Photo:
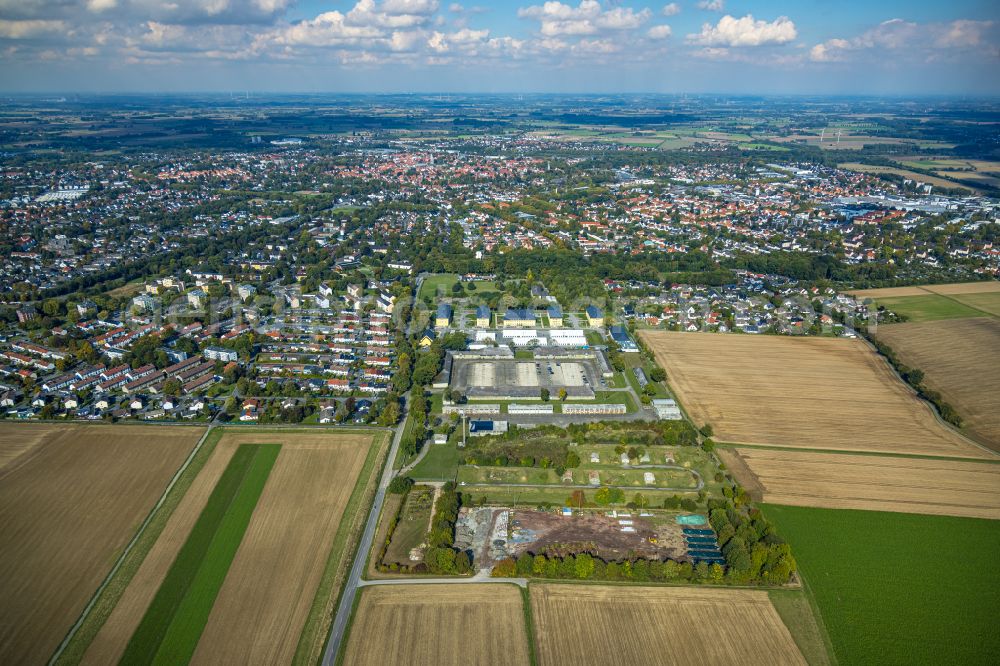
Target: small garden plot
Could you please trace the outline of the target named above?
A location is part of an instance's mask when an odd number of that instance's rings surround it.
[[[383,561],[385,565],[397,564],[410,565],[423,560],[423,553],[420,549],[429,527],[433,508],[434,488],[429,486],[414,486],[407,495],[399,514],[397,523],[392,533]]]

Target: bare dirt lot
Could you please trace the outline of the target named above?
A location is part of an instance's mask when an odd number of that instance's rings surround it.
[[[768,503],[826,508],[841,508],[1000,519],[1000,464],[956,461],[745,448],[730,452],[743,460],[763,488],[763,500]],[[737,479],[743,484],[743,473],[730,466]]]
[[[627,518],[635,532],[624,532],[617,519],[595,513],[570,516],[563,516],[556,513],[537,511],[518,511],[515,515],[514,524],[513,556],[527,551],[534,553],[550,553],[562,555],[586,551],[594,553],[609,561],[621,559],[632,553],[642,557],[662,559],[681,559],[686,551],[680,525],[664,525],[658,528],[648,519],[641,517]]]
[[[735,443],[779,445],[788,447],[954,456],[979,458],[992,456],[939,422],[929,405],[920,400],[870,347],[857,340],[806,337],[752,336],[644,331],[640,335],[651,348],[679,398],[697,424],[712,424],[716,440]]]
[[[761,591],[668,587],[643,588],[614,586],[572,585],[531,585],[531,596],[539,666],[574,666],[580,664],[628,664],[634,666],[652,666],[700,664],[777,665],[806,663],[765,592]]]
[[[413,665],[466,666],[481,664],[495,666],[522,666],[529,663],[527,639],[520,591],[513,585],[485,584],[385,586],[364,587],[347,641],[344,663],[353,666]]]
[[[291,663],[344,509],[367,454],[371,435],[229,430],[222,436],[213,453],[184,497],[109,618],[85,655],[84,663],[101,664],[117,661],[236,448],[245,443],[279,443],[283,446],[214,605],[191,663]]]
[[[0,428],[0,451],[20,451],[0,472],[0,607],[0,664],[43,664],[49,659],[154,504],[205,429],[192,427],[4,424]]]
[[[878,327],[878,338],[889,344],[904,364],[923,370],[925,385],[940,392],[944,400],[954,408],[962,418],[964,427],[972,436],[995,450],[1000,452],[1000,320],[985,317],[908,323]]]

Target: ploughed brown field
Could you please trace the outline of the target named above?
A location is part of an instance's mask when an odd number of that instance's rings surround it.
[[[1000,451],[1000,320],[983,317],[897,324],[879,327],[877,335],[893,349],[904,364],[921,369],[925,373],[924,383],[929,387],[940,392],[944,400],[954,408],[962,418],[964,428],[974,437],[995,450]]]
[[[131,539],[205,429],[193,427],[26,424],[0,423],[0,593],[0,664],[44,664],[50,658],[114,564],[115,559]]]
[[[353,666],[413,665],[466,666],[478,664],[496,666],[522,666],[529,663],[528,646],[520,591],[516,586],[501,584],[429,584],[425,585],[382,585],[362,588],[361,597],[350,631],[343,663]],[[577,663],[595,663],[591,658]]]
[[[627,664],[634,666],[716,664],[757,666],[761,664],[778,665],[807,664],[765,591],[676,587],[558,585],[531,585],[531,598],[539,666],[576,666],[580,664]]]
[[[85,655],[84,664],[117,663],[160,584],[239,444],[280,443],[281,449],[209,617],[191,663],[291,663],[327,561],[343,513],[372,442],[372,435],[274,431],[270,432],[227,430],[170,518],[163,531]]]
[[[654,353],[658,364],[666,370],[671,387],[697,424],[711,423],[716,441],[807,448],[970,457],[992,456],[938,421],[930,406],[918,398],[893,372],[887,363],[862,341],[843,339],[644,331],[639,334]]]
[[[766,503],[827,508],[871,510],[1000,519],[1000,464],[981,462],[925,459],[783,450],[742,448],[723,452],[723,458],[741,485],[760,487]],[[730,456],[738,456],[746,466],[729,464]]]

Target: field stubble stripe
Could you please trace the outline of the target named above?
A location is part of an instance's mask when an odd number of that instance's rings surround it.
[[[213,603],[255,507],[279,451],[280,445],[246,444],[237,449],[215,487],[207,503],[166,575],[133,635],[121,659],[120,664],[168,662],[174,664],[187,663],[194,651]],[[197,632],[193,637],[188,629]]]

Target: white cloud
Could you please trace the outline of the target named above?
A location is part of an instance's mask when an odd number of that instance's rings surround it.
[[[658,40],[665,39],[671,36],[672,30],[669,25],[658,25],[650,28],[647,34],[649,38]]]
[[[319,15],[312,19],[301,21],[278,30],[269,36],[264,36],[264,40],[282,45],[299,46],[339,46],[347,44],[358,44],[365,40],[370,40],[382,37],[382,32],[373,27],[348,24],[344,15],[337,11],[331,11]]]
[[[815,45],[810,49],[809,58],[815,62],[835,62],[844,61],[863,53],[880,52],[898,58],[916,55],[921,58],[933,57],[935,53],[944,53],[968,50],[978,50],[995,43],[995,34],[991,34],[995,25],[993,21],[958,20],[947,23],[920,24],[899,19],[889,19],[851,39],[834,38]]]
[[[428,40],[427,44],[430,49],[438,53],[443,53],[449,51],[449,46],[443,33],[435,31]]]
[[[109,10],[115,8],[117,5],[117,0],[87,0],[87,6],[88,10],[97,13]]]
[[[165,24],[150,20],[147,24],[148,32],[142,35],[141,41],[144,45],[154,47],[160,47],[165,45],[176,44],[185,36],[185,29],[181,26]]]
[[[438,4],[435,0],[386,0],[380,4],[372,0],[359,0],[355,5],[345,16],[345,21],[349,24],[357,26],[373,26],[392,29],[417,27],[427,23],[431,15],[436,11]]]
[[[697,7],[703,10],[721,12],[724,10],[724,0],[699,0]]]
[[[668,17],[677,15],[681,12],[681,8],[679,4],[675,2],[671,2],[663,7],[661,11],[661,14]]]
[[[389,48],[394,52],[412,51],[423,40],[423,33],[419,31],[394,31],[389,40]]]
[[[518,9],[518,17],[539,20],[541,34],[548,37],[593,35],[605,31],[626,30],[638,28],[649,19],[652,13],[649,9],[643,9],[637,12],[631,8],[620,7],[604,10],[598,0],[582,0],[576,7],[557,1],[549,1],[542,4]]]
[[[690,42],[706,46],[740,47],[787,43],[798,37],[794,23],[786,17],[779,17],[772,22],[756,19],[749,14],[739,19],[729,15],[723,16],[714,27],[709,23],[703,24],[701,32],[696,34],[689,34],[687,38]]]
[[[489,34],[489,30],[473,30],[464,28],[450,34],[446,34],[436,31],[428,38],[427,43],[428,47],[437,53],[445,53],[450,51],[454,47],[461,49],[466,49],[485,44]]]
[[[810,60],[817,62],[832,62],[842,60],[844,50],[850,48],[850,44],[847,40],[839,39],[831,39],[824,43],[815,45],[810,51]]]
[[[935,40],[935,46],[942,48],[953,48],[976,47],[983,43],[985,34],[994,25],[993,21],[956,20],[944,26]]]
[[[390,14],[415,15],[427,15],[432,14],[437,11],[439,4],[437,0],[384,0],[381,7],[381,11]]]
[[[0,19],[0,38],[15,39],[25,39],[37,37],[42,35],[61,32],[66,30],[66,24],[59,20],[10,20]]]

